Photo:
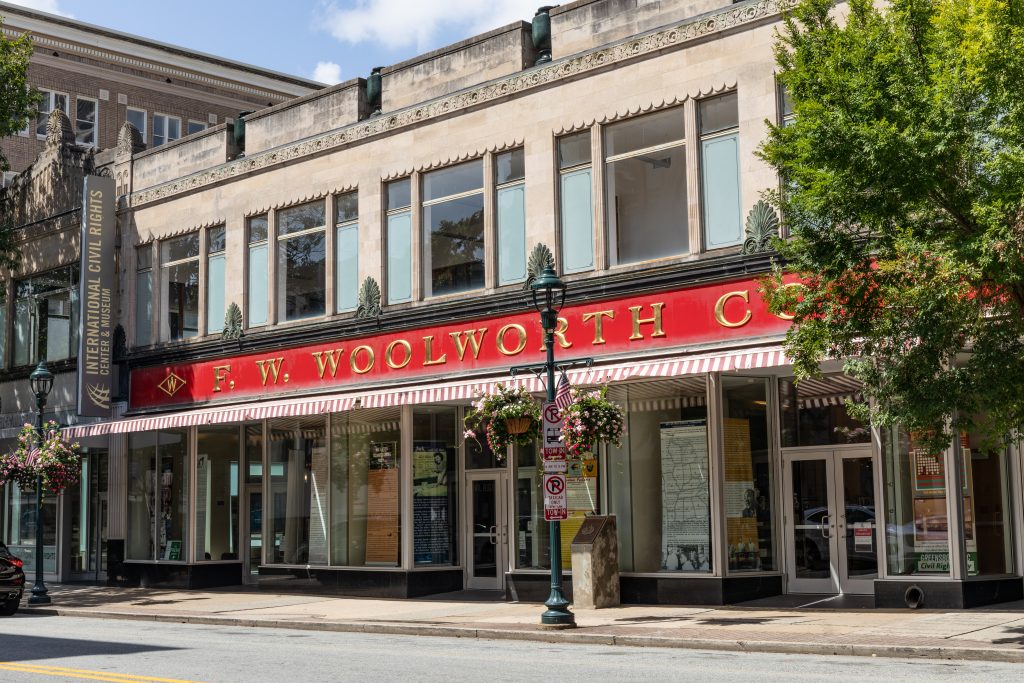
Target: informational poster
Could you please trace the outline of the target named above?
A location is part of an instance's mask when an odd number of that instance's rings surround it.
[[[568,566],[571,561],[571,542],[588,514],[598,514],[600,510],[598,491],[598,461],[592,452],[586,452],[567,457],[565,474],[566,518],[561,523],[561,543],[564,566]]]
[[[662,538],[663,552],[662,569],[669,571],[708,571],[710,567],[710,536],[709,463],[706,419],[660,423],[662,486]]]
[[[367,565],[379,565],[396,566],[399,561],[399,480],[397,462],[397,443],[393,442],[371,443],[371,454],[367,479],[369,493],[367,503],[366,550],[365,556]]]
[[[729,569],[748,570],[760,568],[760,559],[757,520],[757,493],[754,483],[749,419],[727,418],[724,422],[724,469],[725,507],[727,522],[727,537]]]
[[[946,499],[947,483],[944,452],[933,453],[915,443],[914,434],[910,434],[910,452],[913,468],[913,508],[914,522],[913,535],[915,552],[919,553],[916,563],[916,571],[945,573],[949,571],[949,524]],[[972,478],[973,474],[972,461],[973,457],[967,433],[961,433],[961,471],[963,500],[962,515],[968,574],[977,574],[977,545],[974,515],[974,501],[970,493],[973,489]]]
[[[413,447],[413,528],[414,559],[417,564],[450,564],[452,560],[451,553],[451,531],[449,503],[449,453],[443,444],[429,443],[415,443]]]

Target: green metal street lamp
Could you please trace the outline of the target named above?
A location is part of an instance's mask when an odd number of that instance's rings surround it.
[[[43,544],[42,477],[40,472],[36,478],[35,502],[36,506],[36,548],[35,571],[35,584],[31,590],[32,595],[27,602],[31,605],[46,605],[52,603],[43,579],[44,548]],[[30,386],[35,395],[37,408],[37,431],[41,444],[45,437],[43,429],[43,412],[47,398],[53,386],[54,377],[42,359],[29,378]]]
[[[538,277],[533,280],[530,285],[534,305],[541,316],[546,354],[544,368],[546,375],[547,403],[554,402],[555,395],[554,333],[558,323],[558,314],[564,303],[566,284],[559,279],[550,265],[546,265]],[[560,627],[575,627],[575,616],[568,608],[569,604],[562,591],[562,575],[560,521],[554,520],[549,522],[551,573],[551,592],[545,604],[547,609],[541,616],[541,625]]]

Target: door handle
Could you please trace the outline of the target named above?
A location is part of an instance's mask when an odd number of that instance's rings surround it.
[[[489,529],[489,539],[493,546],[497,544],[497,527],[492,525]]]
[[[830,539],[830,531],[829,533],[830,523],[829,525],[830,515],[823,515],[821,521],[821,531],[824,539]]]

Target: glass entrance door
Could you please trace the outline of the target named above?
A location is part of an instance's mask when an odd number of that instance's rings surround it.
[[[69,508],[65,514],[70,514],[71,536],[68,546],[71,579],[82,581],[96,581],[105,578],[108,513],[108,458],[106,449],[90,449],[81,456],[80,483],[68,488],[66,504]]]
[[[504,590],[505,573],[508,569],[508,536],[507,473],[467,472],[468,501],[467,528],[468,543],[471,553],[467,560],[467,571],[466,588]]]
[[[828,594],[841,593],[868,594],[873,593],[873,581],[878,575],[878,532],[875,520],[875,488],[873,460],[869,449],[789,453],[783,456],[785,496],[788,503],[785,515],[786,556],[788,561],[787,592]]]

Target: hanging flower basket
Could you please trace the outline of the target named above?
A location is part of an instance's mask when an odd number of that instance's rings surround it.
[[[32,424],[25,424],[18,435],[16,449],[0,457],[0,483],[16,483],[24,490],[34,490],[37,477],[41,477],[44,489],[58,494],[67,487],[78,482],[80,474],[79,443],[71,443],[64,438],[57,423],[49,420],[44,426],[42,440]]]
[[[563,412],[564,419],[563,440],[570,455],[577,456],[589,451],[599,442],[613,443],[616,447],[621,446],[621,438],[624,431],[624,412],[620,406],[607,399],[607,385],[595,390],[572,388],[572,401]]]
[[[496,458],[500,461],[504,460],[507,448],[510,444],[519,445],[529,445],[540,437],[540,406],[524,387],[511,388],[499,383],[494,394],[478,395],[465,419],[466,431],[464,435],[466,439],[476,439],[481,431],[485,432],[488,443]]]

